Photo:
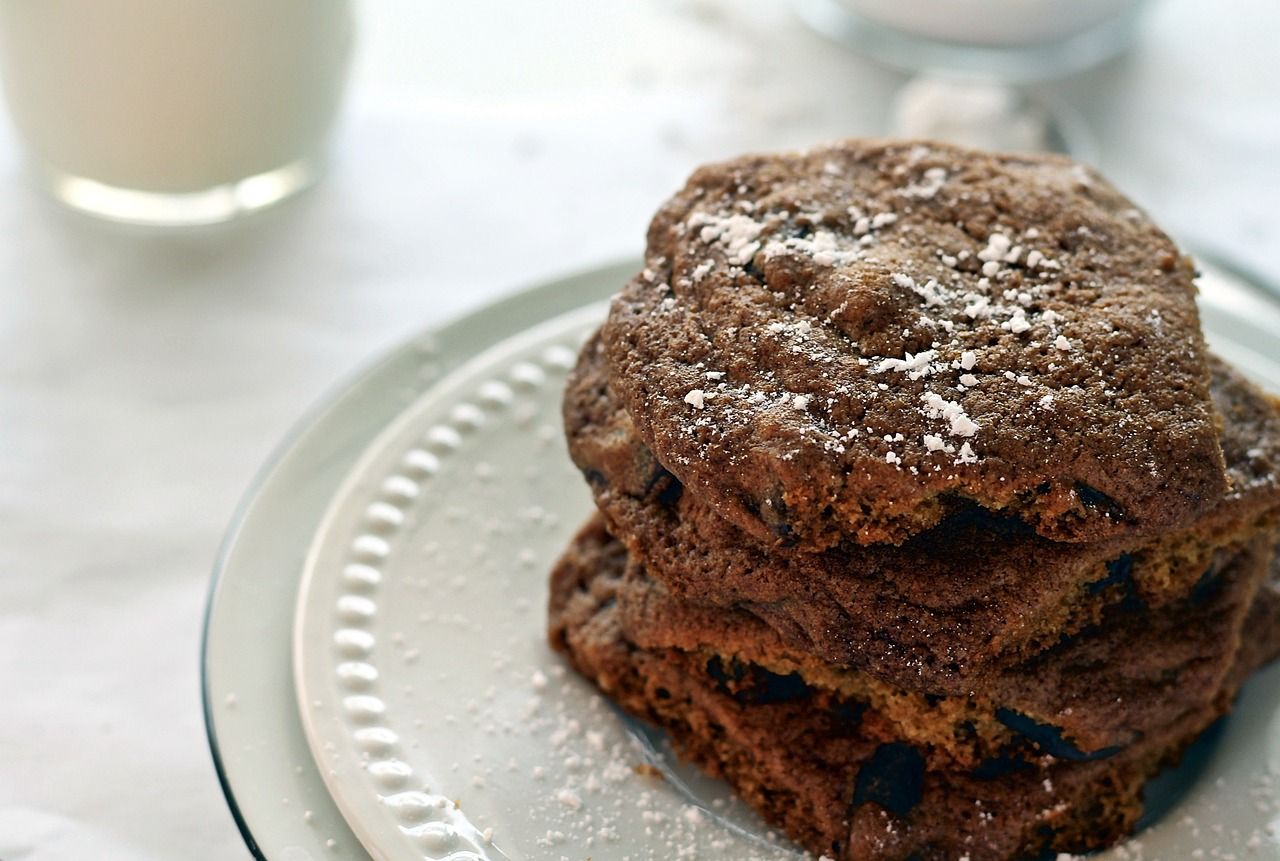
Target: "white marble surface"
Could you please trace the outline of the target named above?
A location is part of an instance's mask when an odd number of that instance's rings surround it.
[[[419,329],[533,280],[637,251],[648,212],[697,162],[746,149],[798,144],[881,129],[890,92],[902,79],[816,38],[791,19],[782,1],[712,0],[444,4],[385,0],[360,6],[360,53],[328,180],[303,198],[238,226],[163,236],[101,224],[61,211],[33,189],[10,131],[0,135],[0,483],[0,860],[247,858],[214,778],[201,724],[197,659],[202,603],[217,542],[253,472],[296,417],[356,365]],[[1164,0],[1132,56],[1052,89],[1078,107],[1096,128],[1104,171],[1177,231],[1221,248],[1279,281],[1280,217],[1280,7],[1268,0]]]

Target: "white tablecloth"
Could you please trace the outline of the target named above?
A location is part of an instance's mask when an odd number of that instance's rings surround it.
[[[274,212],[222,229],[167,236],[116,227],[61,211],[32,187],[11,134],[0,133],[0,550],[0,855],[3,860],[246,858],[217,785],[201,727],[197,657],[202,606],[216,543],[256,468],[297,416],[352,367],[424,327],[536,279],[638,251],[649,212],[698,162],[748,149],[793,145],[882,130],[888,98],[902,78],[810,35],[779,2],[732,0],[424,3],[387,1],[360,6],[360,51],[329,177],[315,190]],[[1097,132],[1102,168],[1175,231],[1220,248],[1280,281],[1280,235],[1280,6],[1268,0],[1167,0],[1158,5],[1139,46],[1128,58],[1051,88],[1079,108]]]

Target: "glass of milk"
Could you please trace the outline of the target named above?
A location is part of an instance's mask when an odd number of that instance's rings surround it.
[[[889,64],[910,70],[940,69],[995,76],[1007,81],[1030,81],[1057,77],[1087,68],[1123,51],[1135,36],[1138,17],[1147,0],[796,0],[797,11],[815,28]]]
[[[317,176],[324,142],[340,103],[352,44],[352,0],[0,0],[0,71],[13,123],[46,185],[56,198],[77,209],[117,221],[163,225],[207,224],[229,220],[270,205],[310,185]]]

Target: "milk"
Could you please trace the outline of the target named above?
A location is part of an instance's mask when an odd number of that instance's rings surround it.
[[[992,47],[1020,47],[1060,40],[1082,33],[1136,9],[1144,0],[840,0],[844,5],[871,21],[914,35],[938,41]]]
[[[337,110],[344,82],[352,31],[350,0],[0,0],[0,68],[13,122],[35,159],[50,171],[117,189],[178,194],[202,191],[297,164],[316,155]]]

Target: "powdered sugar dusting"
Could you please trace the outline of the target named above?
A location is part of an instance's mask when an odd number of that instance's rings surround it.
[[[790,254],[800,254],[811,258],[816,265],[827,266],[847,265],[865,257],[860,245],[845,245],[831,231],[817,231],[810,237],[787,237],[781,240],[771,240],[765,247],[764,252],[766,260]]]
[[[776,370],[766,358],[732,384],[699,368],[673,396],[685,401],[683,432],[707,446],[780,421],[796,439],[796,447],[779,455],[786,460],[811,446],[832,453],[871,456],[901,469],[935,468],[940,451],[967,465],[981,458],[984,415],[1006,413],[1014,402],[1031,421],[1046,421],[1044,404],[1106,393],[1064,386],[1056,379],[1080,367],[1075,379],[1088,379],[1086,357],[1076,348],[1085,335],[1077,307],[1061,300],[1061,264],[1053,257],[1065,252],[1058,228],[993,221],[976,228],[960,220],[930,228],[939,206],[960,206],[984,190],[958,178],[968,169],[961,163],[938,162],[939,149],[919,144],[889,173],[891,181],[872,194],[844,193],[866,169],[843,159],[815,157],[812,166],[819,191],[746,177],[732,192],[713,191],[690,201],[690,212],[673,228],[690,249],[688,262],[664,270],[651,264],[655,283],[665,276],[675,285],[672,295],[695,316],[699,304],[724,291],[744,291],[747,313],[723,332],[724,339],[750,345],[749,350],[788,357]],[[859,441],[848,433],[868,410],[892,431],[910,431],[911,440],[891,450],[873,435]],[[879,331],[880,322],[896,315],[894,331]],[[671,311],[665,295],[658,302],[659,312]],[[725,354],[715,354],[712,365],[727,364]],[[914,416],[904,406],[914,402],[922,405]],[[973,442],[962,451],[951,439]],[[710,343],[722,334],[706,331]]]
[[[905,373],[911,379],[919,379],[933,371],[931,364],[939,356],[936,350],[926,350],[914,355],[908,351],[903,359],[887,358],[881,360],[873,366],[871,372],[877,374],[887,371],[896,371]]]
[[[735,213],[723,217],[700,212],[691,217],[688,223],[689,229],[698,229],[698,236],[704,244],[718,244],[722,246],[729,263],[743,264],[749,261],[760,248],[758,239],[765,225],[746,215]]]
[[[963,407],[958,403],[947,400],[934,392],[925,392],[921,397],[924,403],[924,414],[933,419],[944,419],[948,424],[948,431],[952,436],[969,437],[974,436],[980,428],[965,412]]]
[[[923,177],[919,182],[909,185],[901,191],[903,197],[919,199],[932,199],[942,189],[947,179],[947,171],[940,167],[932,167],[925,171]]]

